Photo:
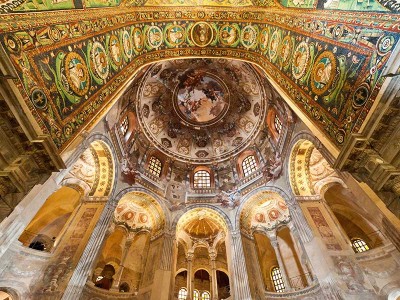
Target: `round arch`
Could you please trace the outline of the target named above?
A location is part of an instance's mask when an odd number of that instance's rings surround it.
[[[231,220],[227,214],[220,208],[219,207],[207,204],[195,204],[188,206],[183,209],[179,211],[179,213],[175,216],[171,225],[171,229],[172,229],[176,228],[179,221],[184,214],[193,209],[198,208],[207,208],[213,210],[221,216],[224,220],[228,230],[228,232],[232,232],[234,228],[233,227]]]
[[[115,192],[117,183],[120,175],[118,162],[116,161],[117,155],[112,142],[111,141],[108,136],[103,133],[97,132],[93,132],[87,136],[87,137],[74,151],[66,160],[65,162],[67,169],[61,172],[63,178],[67,172],[71,169],[81,156],[90,146],[94,142],[101,142],[105,150],[109,152],[112,162],[112,166],[109,167],[113,170],[113,177],[114,177],[112,185],[108,194],[108,196],[112,196]],[[86,186],[82,185],[81,181],[76,181],[68,179],[66,180],[62,180],[61,185],[66,185],[66,186],[75,184],[84,189],[85,195],[88,190]]]
[[[171,215],[169,210],[165,204],[165,201],[162,201],[158,195],[151,191],[145,188],[138,186],[134,186],[122,190],[111,200],[110,205],[113,212],[116,209],[118,204],[123,197],[130,193],[134,193],[137,192],[141,193],[146,194],[152,198],[160,207],[164,216],[164,231],[170,227],[171,219]]]
[[[262,187],[255,189],[249,193],[244,197],[243,198],[236,212],[235,217],[235,230],[240,230],[240,216],[249,199],[255,195],[261,192],[274,192],[280,196],[281,196],[288,206],[289,208],[293,205],[297,205],[293,197],[291,197],[281,188],[275,186],[269,185],[267,185]]]

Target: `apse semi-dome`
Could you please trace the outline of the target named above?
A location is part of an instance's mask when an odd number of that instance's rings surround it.
[[[136,109],[140,125],[145,135],[155,147],[169,156],[181,161],[201,164],[222,161],[240,152],[255,138],[263,123],[266,109],[265,92],[254,66],[244,62],[221,59],[186,59],[161,62],[150,67],[144,76],[137,94]]]

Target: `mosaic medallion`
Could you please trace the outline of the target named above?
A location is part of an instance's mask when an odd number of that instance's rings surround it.
[[[214,37],[214,31],[210,24],[209,24],[205,22],[196,22],[198,23],[194,24],[190,31],[190,35],[191,39],[196,46],[200,47],[204,47],[210,44],[212,41]]]
[[[313,92],[317,95],[321,95],[328,91],[332,85],[336,72],[336,60],[333,53],[329,51],[325,51],[317,57],[316,61],[312,70],[311,77],[311,88]]]
[[[259,38],[259,44],[260,50],[264,52],[268,50],[268,43],[269,37],[268,28],[264,28],[261,32]]]
[[[66,55],[65,60],[65,75],[68,82],[69,86],[73,92],[77,95],[82,96],[88,92],[90,84],[90,80],[88,70],[84,60],[80,55],[75,52],[71,52]]]
[[[280,60],[283,67],[287,67],[289,65],[293,48],[293,44],[291,36],[286,36],[283,40],[281,44],[280,53]]]
[[[133,53],[132,43],[130,34],[125,29],[122,34],[122,43],[125,55],[129,59],[132,57]]]
[[[257,43],[258,33],[257,29],[254,26],[248,25],[244,27],[241,33],[241,41],[242,45],[246,48],[253,48]]]
[[[362,84],[356,89],[353,95],[353,99],[352,103],[355,108],[358,108],[364,105],[366,102],[368,98],[370,93],[368,84]]]
[[[20,52],[21,48],[21,43],[19,39],[12,35],[6,35],[4,38],[5,44],[8,50],[9,49],[12,53],[16,53]]]
[[[120,43],[118,38],[114,35],[113,34],[110,38],[109,43],[109,50],[110,56],[112,60],[115,65],[120,66],[122,63],[122,55]]]
[[[135,27],[132,32],[132,37],[134,50],[138,53],[142,51],[143,49],[143,43],[144,41],[142,32],[140,28],[136,27]]]
[[[278,54],[278,51],[281,40],[281,36],[279,31],[277,29],[272,35],[271,37],[269,50],[268,52],[270,60],[273,61],[277,58]]]
[[[239,35],[239,31],[237,27],[232,25],[226,24],[222,26],[219,32],[219,36],[220,42],[224,45],[231,46],[235,44],[238,40]]]
[[[295,51],[293,56],[292,67],[292,74],[295,79],[300,79],[305,73],[309,65],[309,61],[310,57],[309,48],[308,44],[305,42],[301,42],[297,47]]]
[[[147,31],[147,41],[148,45],[152,48],[156,48],[160,47],[163,41],[163,34],[161,29],[157,26],[150,26]]]
[[[393,36],[384,36],[380,37],[377,43],[377,49],[380,55],[386,55],[392,48],[394,46],[395,40]]]
[[[36,108],[42,109],[46,107],[47,103],[47,98],[43,91],[39,89],[34,89],[31,94],[31,99]]]
[[[106,79],[109,73],[109,67],[107,55],[105,50],[102,44],[98,42],[94,42],[91,49],[90,54],[91,61],[92,65],[94,71],[97,76],[103,79]]]
[[[179,25],[169,25],[171,26],[167,26],[165,31],[166,33],[166,39],[168,43],[172,46],[177,46],[183,43],[185,38],[185,31],[183,27]]]

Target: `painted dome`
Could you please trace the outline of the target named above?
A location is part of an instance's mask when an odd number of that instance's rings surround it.
[[[260,82],[255,69],[247,63],[222,59],[191,59],[169,61],[158,63],[152,66],[144,76],[137,96],[136,109],[140,125],[145,135],[160,151],[181,161],[201,164],[222,161],[240,152],[252,141],[261,128],[265,114],[265,92]]]

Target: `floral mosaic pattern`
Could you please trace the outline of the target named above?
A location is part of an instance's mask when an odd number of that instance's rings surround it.
[[[148,15],[138,13],[134,16],[124,15],[90,21],[75,22],[64,25],[56,24],[5,33],[0,38],[19,74],[21,80],[16,82],[29,97],[31,109],[45,132],[49,132],[58,148],[63,149],[86,123],[92,120],[100,110],[108,104],[113,93],[141,66],[147,63],[167,58],[202,56],[238,58],[261,65],[304,112],[325,132],[336,145],[341,146],[348,134],[359,129],[370,108],[382,82],[380,75],[399,37],[395,27],[391,26],[389,21],[376,22],[376,27],[372,29],[369,24],[351,25],[351,17],[346,24],[331,17],[319,21],[298,17],[275,17],[274,25],[257,22],[239,22],[245,15],[232,14],[237,20],[227,21],[198,22],[194,19],[144,22]],[[166,16],[172,17],[169,13],[157,12]],[[273,17],[266,14],[265,21]],[[179,11],[174,14],[183,17]],[[255,13],[252,17],[261,16]],[[286,25],[290,24],[290,31]]]

